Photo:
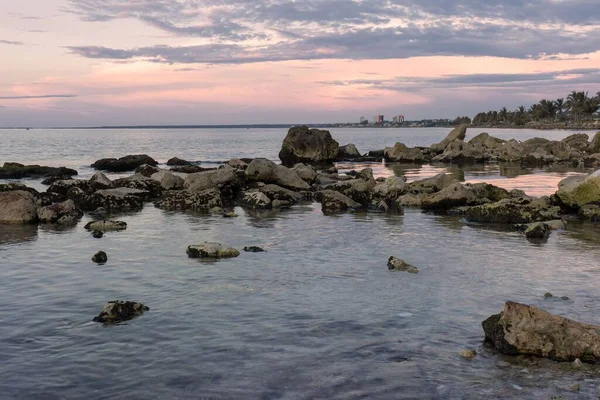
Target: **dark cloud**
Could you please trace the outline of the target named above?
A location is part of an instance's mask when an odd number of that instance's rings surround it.
[[[24,43],[19,41],[1,40],[0,39],[0,44],[12,45],[16,45],[20,46],[24,45]]]
[[[78,97],[77,95],[71,94],[50,94],[49,95],[45,95],[23,96],[0,96],[0,100],[10,100],[31,99],[36,99],[57,98],[71,98]]]

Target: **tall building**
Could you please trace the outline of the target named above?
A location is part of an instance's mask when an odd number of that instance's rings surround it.
[[[373,118],[373,123],[376,124],[383,124],[384,120],[384,115],[375,115]]]
[[[393,123],[401,123],[405,121],[405,117],[403,115],[399,115],[394,117],[393,118]]]

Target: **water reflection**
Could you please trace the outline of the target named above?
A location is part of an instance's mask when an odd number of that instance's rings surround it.
[[[0,244],[13,244],[27,242],[36,240],[38,236],[38,225],[4,225],[0,224]]]

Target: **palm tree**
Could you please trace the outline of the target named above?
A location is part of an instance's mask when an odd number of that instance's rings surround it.
[[[584,109],[587,99],[589,101],[588,92],[581,92],[573,91],[568,95],[566,105],[570,110],[572,115],[574,116],[576,120],[581,116],[585,114]]]
[[[506,107],[504,107],[500,110],[499,115],[499,116],[502,122],[506,121],[508,115],[508,111]]]
[[[558,98],[554,103],[556,107],[558,114],[559,119],[562,119],[564,110],[565,108],[565,103],[564,98]]]

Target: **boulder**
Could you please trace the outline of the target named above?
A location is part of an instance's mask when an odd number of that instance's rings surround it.
[[[23,224],[36,223],[38,219],[37,212],[36,198],[33,194],[27,191],[19,190],[0,192],[0,224]]]
[[[303,196],[298,193],[273,184],[269,184],[264,186],[259,189],[261,193],[265,194],[271,201],[273,208],[276,208],[294,205],[302,200]]]
[[[73,200],[67,200],[61,203],[57,203],[47,206],[38,208],[37,213],[39,222],[44,223],[51,223],[61,225],[71,225],[76,224],[79,219],[83,216],[83,211],[77,208]]]
[[[88,181],[90,187],[94,190],[99,190],[108,189],[112,187],[112,182],[106,175],[101,172],[96,172]]]
[[[373,169],[371,168],[366,168],[364,169],[363,169],[357,173],[356,178],[361,179],[365,181],[370,181],[374,180],[374,176]]]
[[[306,164],[298,163],[291,169],[297,173],[300,178],[309,184],[315,183],[318,175],[315,169],[311,166]]]
[[[227,165],[239,171],[243,171],[248,168],[248,163],[240,159],[230,159],[227,163]]]
[[[168,166],[180,166],[191,165],[192,163],[186,160],[175,157],[174,157],[170,159],[169,159],[166,164]]]
[[[580,152],[588,152],[590,145],[589,139],[589,135],[582,133],[577,134],[572,134],[561,141],[567,144],[572,148]]]
[[[477,148],[490,149],[499,149],[506,141],[502,139],[496,138],[491,136],[487,133],[480,133],[467,142]]]
[[[112,172],[120,172],[131,171],[142,165],[147,164],[153,166],[159,165],[157,161],[147,155],[128,155],[118,159],[114,158],[106,158],[98,160],[91,165],[92,168],[99,170],[104,170]]]
[[[99,264],[104,264],[106,263],[108,259],[107,254],[103,251],[99,251],[92,257],[92,261]]]
[[[477,147],[467,142],[458,139],[449,143],[441,154],[433,157],[432,161],[446,163],[454,163],[458,164],[469,163],[483,162],[492,157],[488,154],[483,147]]]
[[[392,147],[386,147],[384,150],[384,158],[386,162],[396,162],[417,163],[421,163],[427,161],[423,153],[420,149],[416,148],[410,148],[402,143],[398,142]]]
[[[181,177],[176,175],[169,171],[162,170],[150,176],[150,178],[160,183],[162,189],[167,190],[173,190],[182,189],[184,185],[184,179]]]
[[[109,211],[139,210],[143,208],[144,199],[148,197],[149,192],[137,189],[123,188],[118,188],[95,191],[87,200],[84,207],[86,210],[91,211],[101,207]]]
[[[145,311],[149,311],[149,308],[143,304],[129,301],[117,301],[119,300],[109,302],[104,305],[103,309],[99,315],[93,319],[93,321],[108,324],[117,323],[129,320],[137,316],[142,315]]]
[[[415,267],[398,258],[391,256],[388,260],[388,261],[387,265],[389,270],[405,272],[414,273],[419,273],[419,270]]]
[[[399,196],[395,202],[396,206],[401,208],[402,207],[421,207],[422,202],[426,195],[420,194],[415,194],[410,193]]]
[[[523,156],[524,152],[523,146],[516,140],[512,139],[504,143],[496,152],[496,156],[499,161],[504,161],[508,162],[521,160],[522,156]]]
[[[72,178],[71,176],[63,175],[54,175],[42,180],[41,184],[46,185],[52,185],[54,182],[62,180],[71,180]]]
[[[560,207],[553,206],[543,199],[527,198],[507,198],[494,203],[456,209],[455,212],[466,217],[466,219],[472,222],[486,223],[513,224],[529,223],[556,219],[560,219]]]
[[[373,189],[373,198],[394,201],[406,191],[407,187],[405,180],[399,177],[395,176],[387,177],[384,182],[377,183]]]
[[[91,231],[107,232],[112,231],[121,231],[127,229],[127,223],[123,221],[101,220],[93,221],[86,224],[84,228]]]
[[[246,252],[255,252],[253,253],[260,252],[266,252],[265,250],[260,247],[256,246],[247,246],[242,249]]]
[[[176,191],[169,191],[164,193],[163,196],[154,203],[157,208],[174,211],[175,210],[183,211],[184,210],[202,210],[206,211],[216,207],[223,207],[220,191],[215,188],[199,191],[182,190]]]
[[[439,143],[430,146],[430,150],[435,153],[440,153],[444,151],[450,142],[458,139],[462,141],[465,139],[468,125],[464,124],[459,126],[454,129]]]
[[[58,180],[53,183],[47,190],[47,192],[52,193],[57,193],[62,195],[66,195],[70,188],[76,187],[88,194],[90,194],[94,191],[87,180],[75,179],[69,180]]]
[[[343,161],[346,160],[353,160],[361,157],[360,153],[354,144],[346,144],[348,145],[341,146],[339,147],[337,155],[337,160]]]
[[[36,165],[24,165],[19,163],[7,162],[0,169],[0,179],[12,179],[35,178],[40,178],[54,176],[62,176],[60,177],[69,176],[75,176],[79,173],[75,170],[64,167],[52,167]]]
[[[576,209],[588,204],[596,204],[600,203],[600,169],[588,175],[579,175],[566,178],[559,182],[558,187],[559,189],[556,194],[562,203],[569,207]]]
[[[503,199],[511,197],[510,193],[506,189],[495,186],[491,184],[485,183],[478,183],[472,184],[468,183],[465,186],[471,189],[476,198],[482,203],[491,201],[492,202],[496,202]],[[521,191],[520,192],[521,195],[516,197],[524,197],[525,193]]]
[[[25,185],[19,182],[11,182],[4,184],[0,184],[0,192],[18,191],[25,191],[29,192],[37,198],[40,194],[36,189],[28,187]]]
[[[476,203],[477,199],[472,190],[469,188],[457,182],[454,183],[438,192],[428,195],[422,200],[421,207],[425,209],[438,210],[446,210],[455,207],[464,206]]]
[[[135,173],[143,176],[148,178],[152,176],[154,174],[161,171],[161,169],[153,165],[146,164],[142,164],[144,165],[139,166],[135,169]]]
[[[539,222],[528,225],[530,226],[524,231],[526,238],[531,239],[538,239],[543,240],[547,239],[551,232],[549,225],[544,222]]]
[[[596,133],[591,142],[589,148],[589,153],[593,154],[600,153],[600,131]]]
[[[254,189],[243,193],[240,203],[242,206],[247,207],[254,209],[272,209],[272,204],[271,199],[265,194],[261,192],[257,189]]]
[[[332,164],[338,153],[339,143],[333,139],[329,131],[316,129],[310,129],[306,126],[297,126],[289,129],[288,133],[283,142],[279,157],[283,165],[290,167],[298,163],[306,163],[314,165],[323,165]]]
[[[278,165],[264,158],[257,158],[252,161],[245,172],[246,178],[251,181],[259,181],[267,183],[272,183],[293,190],[308,190],[310,187],[296,172],[282,165]]]
[[[543,148],[547,151],[559,161],[567,161],[580,158],[582,155],[580,152],[574,149],[566,142],[553,141],[549,143]]]
[[[225,166],[214,170],[206,171],[190,174],[185,178],[184,184],[184,188],[191,192],[201,192],[208,189],[220,189],[225,186],[235,184],[236,178],[236,170],[227,165]]]
[[[136,189],[140,191],[146,192],[145,199],[160,197],[164,189],[159,181],[153,179],[145,176],[139,173],[137,173],[131,176],[114,180],[112,184],[114,188],[123,188]]]
[[[440,173],[432,177],[412,182],[408,185],[410,193],[417,194],[423,193],[426,194],[433,193],[441,190],[445,188],[458,181],[458,179],[450,174]]]
[[[592,222],[596,223],[600,222],[600,206],[598,205],[593,204],[589,204],[581,207],[578,212],[579,217],[586,220],[592,221]]]
[[[552,142],[548,139],[544,138],[535,137],[524,141],[520,143],[522,147],[524,152],[529,153],[535,151],[535,149],[540,148],[546,148],[546,146]]]
[[[341,193],[337,191],[331,190],[322,190],[322,191],[315,193],[315,199],[322,204],[322,210],[324,213],[335,212],[339,212],[349,210],[358,210],[364,208],[364,206]]]
[[[361,204],[364,206],[368,205],[371,201],[371,192],[377,184],[374,180],[366,181],[362,179],[354,179],[345,181],[338,182],[328,187],[328,189],[334,190],[339,192],[350,198],[356,202]]]
[[[174,172],[190,174],[195,173],[209,171],[215,170],[218,168],[206,168],[195,165],[188,165],[184,166],[176,166],[171,168],[170,171]]]
[[[211,242],[206,242],[196,245],[190,245],[187,249],[187,253],[190,258],[229,258],[238,257],[240,254],[240,252],[234,248],[223,245],[219,243]]]
[[[600,326],[577,322],[561,316],[553,315],[541,309],[523,304],[507,301],[501,314],[492,315],[482,323],[486,341],[490,342],[501,353],[509,355],[530,355],[549,358],[558,361],[573,361],[577,359],[587,362],[595,363],[600,361]]]

